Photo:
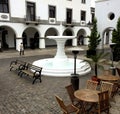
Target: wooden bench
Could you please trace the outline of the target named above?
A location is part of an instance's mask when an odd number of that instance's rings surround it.
[[[34,79],[32,83],[33,85],[34,83],[37,79],[41,80],[39,81],[42,82],[41,77],[41,75],[42,67],[40,67],[33,65],[29,63],[28,62],[25,68],[25,70],[24,68],[21,72],[21,78],[23,74],[24,75],[30,76]]]
[[[14,70],[18,71],[18,76],[23,68],[24,70],[25,68],[26,62],[25,62],[21,60],[14,60],[16,61],[11,61],[10,66],[10,71]]]

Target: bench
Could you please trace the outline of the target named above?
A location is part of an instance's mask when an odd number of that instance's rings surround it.
[[[21,70],[21,78],[23,74],[24,75],[30,76],[34,79],[32,83],[33,85],[37,79],[41,80],[39,81],[42,82],[41,77],[41,75],[42,67],[40,67],[30,64],[32,63],[27,63],[26,67],[24,68],[26,69]]]
[[[10,71],[14,70],[18,71],[18,76],[20,74],[21,70],[25,68],[26,62],[25,62],[21,60],[14,60],[16,61],[11,61],[10,66]]]

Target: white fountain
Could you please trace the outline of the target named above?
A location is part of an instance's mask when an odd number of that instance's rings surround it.
[[[74,58],[68,58],[65,53],[64,49],[66,40],[70,39],[74,39],[76,37],[74,36],[47,36],[47,38],[55,40],[57,44],[57,50],[56,54],[54,58],[41,59],[33,62],[33,65],[39,66],[43,68],[42,71],[42,75],[47,76],[62,77],[72,76],[70,75],[73,74],[74,70]],[[91,71],[91,67],[90,67],[89,63],[86,62],[82,60],[78,59],[76,59],[76,73],[80,75],[84,75],[90,72]]]

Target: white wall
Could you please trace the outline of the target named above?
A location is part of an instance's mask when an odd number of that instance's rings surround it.
[[[73,20],[79,22],[80,22],[80,13],[81,9],[86,11],[87,12],[86,17],[87,15],[86,19],[87,23],[89,21],[91,17],[90,10],[91,4],[91,0],[86,0],[86,4],[81,4],[81,1],[79,0],[74,0],[70,1],[64,0],[10,0],[10,11],[11,17],[19,17],[24,18],[26,14],[26,3],[27,1],[31,2],[35,2],[36,4],[36,14],[37,18],[39,15],[40,19],[46,19],[47,21],[48,17],[48,5],[51,5],[56,6],[56,15],[57,13],[56,17],[58,21],[65,21],[66,17],[66,9],[69,8],[73,9]]]
[[[8,1],[10,2],[10,11],[11,17],[20,17],[24,18],[24,17],[26,14],[26,10],[25,6],[26,8],[25,0],[12,0]]]
[[[106,0],[104,1],[102,1],[96,2],[96,6],[95,4],[96,8],[96,13],[95,14],[97,18],[98,22],[98,30],[101,32],[105,30],[105,29],[109,27],[113,27],[116,28],[116,24],[117,24],[118,17],[120,17],[120,11],[119,13],[120,9],[120,0],[108,0],[110,1]],[[111,13],[112,11],[115,15],[115,18],[112,20],[109,19],[108,16],[109,18],[109,13]]]

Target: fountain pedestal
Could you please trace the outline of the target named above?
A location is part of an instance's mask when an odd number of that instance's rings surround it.
[[[64,50],[65,44],[65,43],[68,39],[72,39],[76,37],[74,36],[53,36],[55,37],[51,36],[47,36],[48,39],[52,39],[56,41],[57,46],[57,50],[56,54],[53,59],[53,67],[55,68],[62,67],[66,65],[68,60],[67,61],[67,57]]]

